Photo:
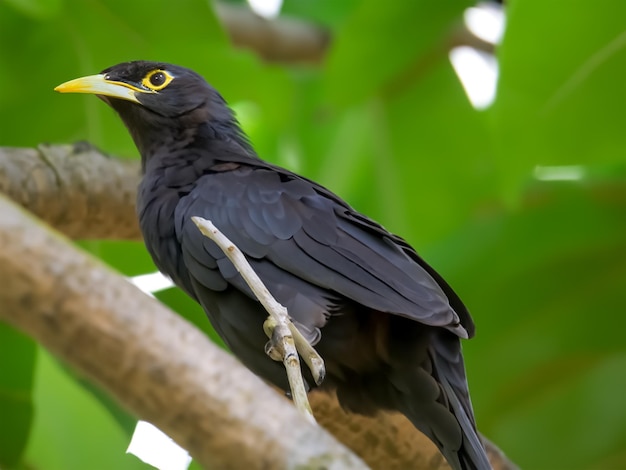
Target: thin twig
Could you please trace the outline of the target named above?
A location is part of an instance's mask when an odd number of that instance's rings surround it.
[[[268,313],[269,317],[264,324],[264,329],[270,340],[266,352],[273,360],[282,360],[285,366],[291,390],[292,398],[297,408],[308,418],[314,421],[313,415],[308,400],[300,368],[299,352],[310,368],[316,382],[320,383],[325,374],[323,360],[310,345],[290,319],[286,308],[277,302],[252,268],[243,254],[234,244],[209,221],[200,217],[191,217],[203,235],[214,241],[230,260]]]

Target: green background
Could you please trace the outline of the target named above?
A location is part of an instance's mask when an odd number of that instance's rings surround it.
[[[448,60],[446,40],[470,2],[285,0],[284,13],[328,27],[334,40],[320,66],[268,65],[251,51],[232,48],[209,3],[199,0],[135,2],[124,0],[0,0],[0,145],[32,147],[44,142],[88,140],[109,153],[137,159],[137,152],[115,113],[93,97],[64,96],[51,92],[55,85],[126,60],[152,59],[185,65],[203,74],[233,105],[261,156],[324,183],[356,207],[407,239],[449,280],[473,312],[477,327],[477,338],[465,344],[466,362],[479,428],[522,467],[529,469],[626,469],[626,212],[626,3],[621,0],[507,1],[507,31],[497,52],[500,74],[496,102],[486,111],[473,110]],[[32,341],[0,323],[0,467],[60,469],[87,468],[146,468],[136,458],[124,454],[134,422],[97,390],[79,380]],[[128,276],[155,270],[141,244],[89,241],[80,243]],[[539,181],[532,177],[536,165],[579,165],[584,177],[576,181]],[[159,297],[175,309],[198,318],[195,306],[178,291],[170,290]]]

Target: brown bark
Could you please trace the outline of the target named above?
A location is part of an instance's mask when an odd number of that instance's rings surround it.
[[[69,241],[55,234],[6,198],[0,196],[0,263],[3,281],[0,285],[0,318],[28,334],[91,380],[99,384],[135,415],[154,424],[173,438],[206,468],[218,469],[305,468],[366,468],[361,461],[320,427],[310,424],[289,403],[183,319],[137,289],[97,260],[76,249]]]
[[[336,396],[318,392],[308,394],[317,421],[335,436],[338,440],[361,456],[372,469],[389,470],[419,469],[428,470],[444,470],[449,468],[442,455],[431,441],[414,427],[404,416],[398,413],[380,413],[374,417],[369,417],[347,413],[339,405]],[[496,445],[483,438],[487,453],[494,470],[514,470],[519,468],[510,461]]]
[[[0,278],[8,280],[0,284],[0,317],[21,329],[103,387],[134,414],[159,426],[203,464],[216,468],[252,468],[272,462],[272,468],[286,468],[321,455],[345,468],[358,462],[317,429],[306,423],[282,397],[267,391],[267,387],[232,358],[208,342],[205,337],[186,322],[65,241],[0,197]],[[119,162],[84,145],[43,147],[39,149],[0,149],[0,189],[74,238],[137,238],[136,223],[124,225],[134,214],[134,190],[139,175],[137,162]],[[382,414],[372,419],[343,412],[335,397],[313,392],[310,397],[315,416],[322,425],[375,469],[423,468],[432,470],[446,467],[437,449],[399,414]],[[516,469],[493,444],[486,444],[495,469]],[[72,211],[74,197],[83,209]],[[100,183],[86,185],[95,174]],[[94,207],[101,213],[96,219],[90,212]],[[18,162],[23,157],[30,163]]]
[[[282,16],[276,19],[268,19],[258,16],[250,8],[223,3],[218,1],[213,4],[217,15],[234,45],[255,51],[260,57],[269,62],[288,63],[304,63],[317,64],[323,61],[332,39],[331,32],[324,27],[294,18]],[[494,45],[479,38],[466,28],[463,23],[459,22],[436,48],[438,53],[445,55],[451,48],[466,45],[486,52],[493,53]],[[423,64],[418,63],[411,67],[407,73]]]
[[[275,20],[266,19],[257,15],[251,10],[247,8],[216,2],[215,7],[217,15],[224,26],[232,41],[237,46],[251,49],[268,62],[299,63],[319,63],[323,58],[330,40],[330,34],[325,28],[293,18],[282,17]]]
[[[73,145],[42,145],[34,149],[0,147],[0,191],[70,238],[77,239],[141,239],[135,209],[136,190],[140,174],[139,161],[111,158],[84,142]]]

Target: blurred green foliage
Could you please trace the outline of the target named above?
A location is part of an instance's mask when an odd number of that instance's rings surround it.
[[[333,39],[325,64],[318,67],[266,65],[251,51],[233,48],[206,0],[134,2],[118,0],[4,0],[0,5],[0,145],[34,146],[42,142],[68,142],[87,139],[108,152],[137,159],[132,142],[114,113],[93,97],[60,96],[51,91],[59,83],[131,59],[155,59],[189,66],[204,75],[234,106],[261,156],[324,183],[358,208],[408,239],[455,287],[474,313],[478,337],[464,346],[479,428],[525,469],[609,469],[626,468],[626,249],[626,3],[616,0],[549,2],[531,0],[507,2],[507,32],[497,52],[501,71],[496,102],[486,111],[476,111],[469,103],[447,57],[446,41],[470,3],[464,0],[399,2],[286,0],[284,12],[330,27]],[[104,462],[102,468],[130,469],[144,465],[124,453],[128,428],[120,413],[52,361],[38,345],[7,327],[0,328],[0,467],[52,469],[94,468],[93,461]],[[91,241],[82,244],[128,276],[154,269],[141,244]],[[537,165],[580,165],[581,179],[565,182],[536,181],[532,171]],[[177,291],[164,292],[160,298],[211,333],[199,310]]]

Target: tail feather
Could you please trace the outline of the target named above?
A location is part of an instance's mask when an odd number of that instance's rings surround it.
[[[462,441],[459,449],[441,448],[443,454],[453,468],[463,469],[488,470],[492,468],[477,432],[461,352],[460,340],[448,332],[443,332],[434,336],[429,350],[433,366],[433,376],[439,383],[443,391],[443,399],[449,410],[454,416],[461,429]]]
[[[466,379],[459,338],[447,331],[438,331],[432,333],[428,346],[427,357],[417,370],[413,369],[410,373],[405,369],[396,369],[389,377],[395,391],[398,408],[414,425],[437,445],[443,455],[454,470],[490,470],[491,466],[477,432]]]

